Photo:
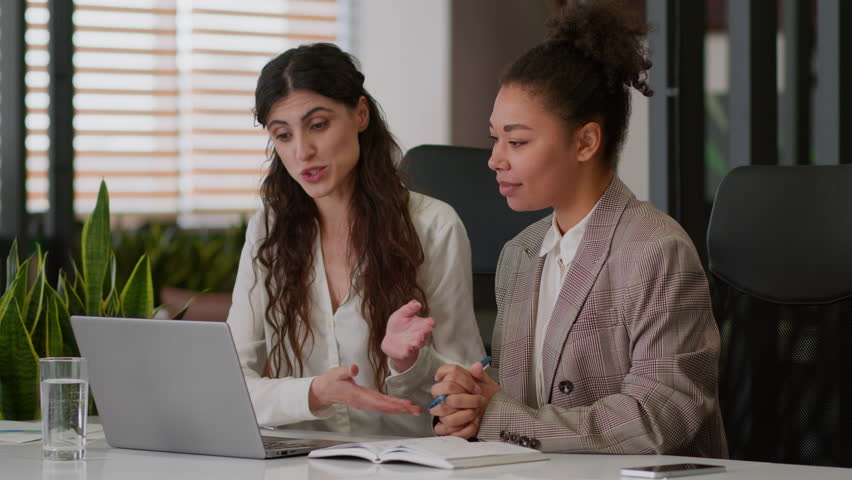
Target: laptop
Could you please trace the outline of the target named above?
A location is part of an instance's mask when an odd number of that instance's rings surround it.
[[[210,322],[71,316],[71,323],[82,356],[87,357],[90,384],[106,439],[111,447],[264,459],[307,454],[314,449],[340,444],[344,442],[299,438],[265,437],[261,435],[229,328],[225,322]]]

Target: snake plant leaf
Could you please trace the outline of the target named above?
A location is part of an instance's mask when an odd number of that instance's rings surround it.
[[[12,297],[12,292],[11,290],[7,290],[1,297],[0,295],[0,318],[2,318],[2,313],[6,308],[9,302],[11,301]]]
[[[37,318],[32,330],[29,332],[32,343],[37,355],[41,358],[47,356],[47,348],[46,350],[48,331],[48,317],[49,313],[47,304],[44,309],[40,309],[39,317]]]
[[[5,284],[3,293],[0,297],[0,328],[2,328],[2,320],[4,316],[9,304],[12,297],[11,284]],[[3,392],[3,379],[4,378],[0,377],[0,398],[2,398]],[[2,407],[2,403],[0,403],[0,420],[4,420],[5,418]]]
[[[9,290],[17,274],[18,268],[20,263],[18,253],[17,241],[16,238],[13,242],[7,257],[6,266],[6,283],[4,292]]]
[[[65,356],[66,349],[63,340],[62,326],[60,323],[60,311],[64,309],[59,296],[50,292],[46,292],[44,298],[44,307],[33,332],[31,332],[31,341],[36,352],[39,357],[61,356]]]
[[[72,314],[85,314],[85,306],[83,301],[76,289],[69,289],[68,292],[69,303],[68,304],[68,311]]]
[[[67,310],[69,299],[67,289],[67,280],[66,276],[64,272],[60,270],[58,277],[57,283],[57,287],[56,292],[61,302],[65,305]]]
[[[47,356],[47,347],[48,325],[49,305],[45,304],[44,308],[39,308],[39,314],[35,321],[33,328],[29,331],[31,342],[37,355],[41,358]]]
[[[102,310],[103,316],[110,317],[118,317],[123,316],[122,311],[122,306],[121,299],[117,292],[111,292],[108,297],[104,300]]]
[[[111,246],[110,237],[109,201],[107,188],[105,183],[102,179],[95,208],[84,224],[81,242],[81,249],[83,276],[85,280],[85,290],[84,297],[86,315],[101,315],[104,282],[108,267],[109,255]]]
[[[38,378],[39,374],[39,361],[26,328],[15,298],[10,298],[3,303],[5,307],[0,313],[0,410],[4,419],[13,420],[29,420],[37,418],[39,406]],[[16,276],[14,283],[20,281],[20,276]]]
[[[194,295],[188,300],[186,302],[179,312],[172,318],[175,320],[182,320],[185,315],[192,304],[198,297],[198,295]]]
[[[70,356],[75,357],[81,355],[74,336],[70,321],[70,316],[68,308],[62,302],[60,295],[48,284],[46,287],[46,297],[48,300],[52,297],[56,298],[57,308],[56,313],[57,317],[57,321],[62,338],[63,348],[63,352],[62,356]]]
[[[46,313],[44,320],[47,326],[46,347],[45,346],[46,356],[52,357],[63,356],[65,351],[65,346],[63,340],[62,328],[59,322],[59,312],[61,306],[57,296],[50,296],[47,305]]]
[[[104,316],[110,317],[121,316],[121,300],[118,295],[118,292],[116,288],[116,273],[117,267],[116,262],[116,258],[112,250],[110,253],[110,274],[109,281],[110,289],[104,301],[102,310]]]
[[[10,287],[14,300],[18,303],[18,308],[22,316],[22,320],[26,321],[26,313],[23,309],[26,305],[27,288],[29,267],[32,257],[20,264],[14,280]]]
[[[64,279],[65,277],[66,295],[68,300],[66,304],[69,314],[74,315],[85,315],[85,305],[81,296],[80,297],[80,292],[85,290],[85,284],[75,261],[72,259],[70,260],[74,276],[74,282],[68,282],[67,277],[63,274]]]
[[[43,311],[44,287],[46,283],[45,274],[45,266],[46,256],[43,256],[39,246],[36,258],[37,260],[37,269],[36,278],[31,288],[25,298],[24,307],[21,312],[26,312],[25,325],[31,336],[37,327],[37,324],[42,315]]]
[[[79,291],[85,289],[85,280],[74,258],[69,258],[74,276],[73,288]]]
[[[86,286],[85,280],[82,275],[73,257],[70,261],[74,275],[74,280],[69,289],[68,290],[69,298],[68,309],[71,315],[77,314],[86,315],[85,304],[81,295],[84,294]]]
[[[110,281],[109,286],[110,284],[110,288],[109,295],[113,294],[116,290],[117,261],[114,253],[110,250]]]
[[[150,263],[147,255],[142,255],[133,270],[121,294],[121,301],[124,316],[135,318],[150,318],[154,308],[154,301],[153,286],[151,274]]]

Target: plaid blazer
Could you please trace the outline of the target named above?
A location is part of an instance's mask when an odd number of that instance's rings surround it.
[[[497,319],[495,325],[493,351],[501,388],[488,405],[477,437],[483,440],[500,440],[531,445],[550,452],[641,454],[652,453],[726,458],[727,446],[718,402],[717,385],[720,338],[712,313],[707,279],[691,239],[675,221],[646,202],[639,202],[622,181],[615,176],[589,220],[587,230],[566,275],[546,332],[542,354],[547,404],[537,405],[531,361],[538,295],[544,259],[538,256],[544,235],[552,223],[551,215],[531,225],[503,246],[496,274]]]

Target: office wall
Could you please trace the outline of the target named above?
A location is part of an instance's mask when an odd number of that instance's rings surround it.
[[[450,53],[450,0],[351,0],[353,24],[351,39],[351,50],[361,61],[367,88],[383,107],[391,129],[398,139],[403,150],[425,143],[450,144],[450,89],[449,85]]]
[[[491,143],[488,137],[488,121],[498,89],[498,81],[503,72],[515,59],[543,39],[545,32],[544,23],[550,11],[544,0],[519,2],[515,0],[466,0],[452,2],[450,26],[451,42],[450,119],[452,144],[465,146],[490,147]]]
[[[367,87],[384,108],[390,125],[404,150],[425,143],[447,144],[484,147],[490,146],[487,128],[501,73],[517,57],[544,37],[544,24],[553,4],[548,0],[383,0],[350,0],[353,22],[350,50],[361,60]],[[634,92],[630,131],[624,147],[619,174],[640,199],[648,199],[648,101]]]
[[[618,169],[619,176],[640,200],[649,200],[649,126],[648,111],[649,99],[634,89],[631,89],[632,99],[631,106],[632,112],[628,129],[628,134],[623,147]]]

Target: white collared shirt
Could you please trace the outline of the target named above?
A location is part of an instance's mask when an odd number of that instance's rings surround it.
[[[558,227],[555,214],[550,228],[546,233],[538,256],[545,258],[540,282],[535,329],[532,369],[535,379],[536,393],[539,407],[548,399],[544,391],[545,386],[542,357],[542,350],[547,329],[563,284],[565,277],[583,238],[590,217],[595,208],[594,208],[579,222],[562,235]]]
[[[386,380],[387,394],[401,398],[407,398],[424,409],[422,415],[387,415],[336,405],[321,412],[310,412],[308,394],[312,379],[337,366],[357,364],[360,370],[355,383],[371,389],[376,388],[368,355],[368,326],[361,314],[361,295],[352,289],[337,310],[333,313],[319,238],[314,243],[314,280],[310,288],[313,343],[304,349],[304,370],[301,377],[282,371],[282,378],[261,378],[267,356],[272,348],[272,331],[264,316],[268,299],[263,283],[265,272],[251,261],[265,233],[261,213],[256,214],[249,223],[228,319],[259,425],[286,425],[290,428],[362,433],[422,436],[432,434],[430,416],[425,408],[432,399],[430,391],[437,368],[446,363],[469,365],[483,358],[484,350],[472,307],[472,272],[469,240],[461,220],[450,206],[432,198],[412,192],[409,203],[409,210],[426,258],[418,273],[418,284],[422,287],[435,322],[430,341],[421,351],[415,364],[407,371],[400,373],[392,370]]]

